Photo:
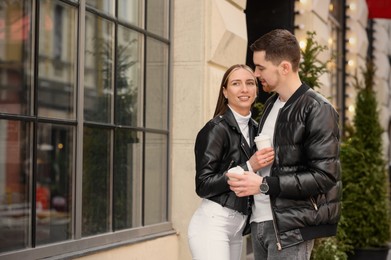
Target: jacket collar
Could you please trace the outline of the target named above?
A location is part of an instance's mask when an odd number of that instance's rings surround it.
[[[235,119],[234,115],[229,107],[228,109],[227,107],[227,111],[224,113],[224,117],[227,123],[230,127],[232,129],[239,134],[241,134],[241,132],[238,124]]]
[[[292,104],[293,103],[301,96],[307,91],[311,88],[303,82],[302,84],[293,94],[287,101],[284,107],[286,107]],[[276,92],[275,94],[270,97],[270,102],[266,102],[269,103],[274,103],[279,96]]]
[[[307,91],[311,88],[303,82],[302,84],[293,94],[287,101],[285,105],[285,108],[293,103],[301,96]]]
[[[260,120],[260,122],[258,126],[258,133],[260,133],[260,132],[263,127],[265,121],[274,103],[277,99],[280,96],[276,93],[275,93],[266,101],[264,111]],[[287,101],[283,108],[285,108],[289,106],[293,103],[301,96],[311,88],[303,82],[302,84],[293,94]]]

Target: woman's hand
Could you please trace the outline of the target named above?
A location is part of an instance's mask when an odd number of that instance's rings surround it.
[[[251,157],[249,161],[249,162],[251,166],[254,171],[255,172],[273,163],[274,159],[274,151],[272,147],[266,147],[268,148],[264,148],[254,153]]]

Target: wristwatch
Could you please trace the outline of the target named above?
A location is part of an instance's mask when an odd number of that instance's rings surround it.
[[[266,194],[269,190],[269,187],[266,181],[266,178],[263,178],[262,182],[260,186],[260,191],[262,194]]]

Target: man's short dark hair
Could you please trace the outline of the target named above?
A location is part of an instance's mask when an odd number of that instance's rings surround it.
[[[301,56],[299,43],[296,38],[292,33],[287,30],[283,29],[275,29],[265,34],[255,41],[249,48],[254,52],[264,51],[266,60],[271,62],[276,65],[280,64],[284,60],[288,61],[292,64],[292,68],[294,71],[298,71]]]

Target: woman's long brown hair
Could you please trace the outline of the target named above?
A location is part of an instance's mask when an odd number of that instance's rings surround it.
[[[230,77],[234,71],[241,68],[246,70],[254,74],[253,70],[248,66],[244,64],[236,64],[227,69],[227,70],[223,76],[221,83],[217,102],[215,110],[214,115],[213,117],[224,114],[227,111],[228,107],[228,101],[225,97],[223,91],[224,88],[227,88],[227,85]],[[257,80],[255,76],[254,77],[254,78],[257,83]]]

